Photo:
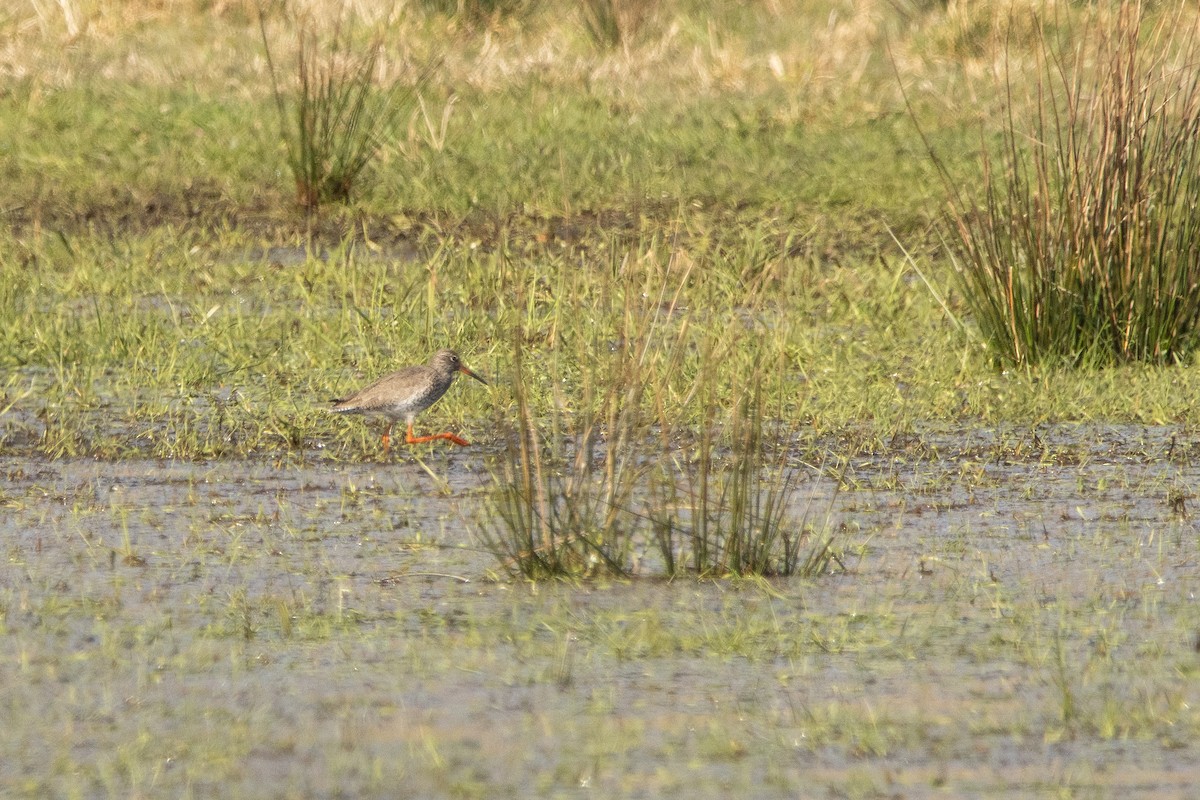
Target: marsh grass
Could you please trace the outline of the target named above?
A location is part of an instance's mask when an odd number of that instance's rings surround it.
[[[646,475],[649,422],[643,410],[643,399],[655,376],[648,364],[658,316],[634,304],[635,293],[627,293],[620,336],[611,348],[594,339],[582,365],[577,394],[569,397],[557,380],[551,389],[551,401],[543,416],[535,413],[529,389],[533,375],[526,367],[525,332],[519,328],[514,338],[512,382],[516,411],[515,424],[498,421],[504,437],[504,450],[494,471],[496,524],[483,526],[483,543],[499,560],[504,570],[531,578],[581,576],[597,573],[624,575],[631,573],[638,519],[631,511]],[[560,349],[541,370],[555,377],[570,372]]]
[[[772,16],[779,3],[727,4],[714,15],[676,10],[680,33],[624,58],[594,58],[572,11],[546,33],[499,24],[472,38],[438,18],[424,32],[451,63],[441,87],[462,97],[437,150],[419,146],[390,187],[381,173],[363,229],[397,214],[400,236],[419,230],[417,257],[345,250],[327,238],[285,265],[247,253],[272,244],[311,244],[297,228],[210,228],[206,217],[149,216],[145,206],[107,203],[111,190],[190,186],[196,173],[242,197],[277,196],[274,158],[264,158],[255,123],[271,98],[252,21],[234,35],[204,0],[164,4],[102,0],[80,44],[12,64],[65,64],[76,72],[30,69],[17,96],[0,97],[0,140],[21,143],[7,170],[0,236],[0,527],[6,544],[0,615],[6,638],[0,705],[8,715],[0,796],[230,795],[479,796],[577,793],[730,796],[876,795],[892,787],[937,786],[948,796],[1013,793],[1012,782],[1088,796],[1129,790],[1188,797],[1194,785],[1198,736],[1194,527],[1161,506],[1171,478],[1194,474],[1197,376],[1133,364],[1090,375],[990,369],[907,268],[892,268],[881,221],[909,243],[897,216],[930,188],[888,112],[888,87],[867,68],[882,0],[806,4]],[[564,573],[607,573],[598,534],[615,505],[613,559],[630,574],[665,574],[654,540],[655,480],[675,481],[678,579],[572,585],[447,581],[496,568],[458,523],[485,503],[480,465],[507,440],[381,464],[372,428],[329,418],[323,401],[349,386],[423,357],[442,342],[458,345],[495,389],[450,392],[426,419],[460,416],[473,441],[489,414],[533,435],[511,463],[541,477],[517,500],[532,509],[525,553],[543,544],[537,493],[581,509],[559,526]],[[855,575],[834,581],[692,580],[692,520],[709,514],[711,532],[732,530],[732,499],[791,489],[792,502],[759,502],[759,516],[806,535],[798,562],[830,535],[819,449],[847,466],[833,545],[856,555]],[[981,104],[956,108],[958,58],[934,58],[910,70],[960,130]],[[604,398],[627,370],[642,402],[628,411]],[[702,439],[708,436],[707,503],[692,512]],[[518,350],[526,414],[504,408]],[[578,468],[591,495],[565,492],[589,428],[592,453]],[[608,470],[633,497],[607,504]],[[65,211],[37,216],[47,186]],[[663,266],[695,261],[687,280]],[[624,412],[631,446],[617,447]]]
[[[1089,22],[1077,35],[1059,42],[1041,28],[1041,56],[1030,102],[1032,118],[1027,122],[1009,66],[1005,122],[998,156],[984,146],[981,198],[963,191],[944,168],[942,173],[950,196],[951,239],[961,259],[958,272],[962,293],[982,334],[1000,361],[1016,364],[1108,364],[1133,361],[1172,363],[1195,349],[1200,312],[1200,219],[1194,211],[1200,203],[1200,75],[1193,69],[1200,52],[1195,24],[1168,13],[1147,34],[1143,29],[1143,5],[1123,3],[1113,23]]]
[[[495,555],[504,571],[533,579],[575,575],[597,566],[621,575],[627,570],[622,541],[612,548],[618,532],[612,526],[615,510],[602,504],[604,470],[598,470],[590,458],[588,443],[597,420],[582,423],[587,430],[574,458],[567,451],[568,442],[559,437],[545,438],[531,411],[524,360],[519,342],[514,351],[512,377],[517,413],[517,425],[502,427],[505,451],[493,475],[497,488],[493,503],[494,520],[481,528],[483,543]],[[565,433],[561,420],[556,420],[555,431]]]
[[[787,326],[765,327],[753,321],[773,276],[762,271],[747,284],[709,284],[703,290],[716,307],[723,292],[738,292],[749,305],[730,318],[682,308],[695,263],[683,256],[666,260],[665,270],[648,254],[619,266],[628,284],[615,310],[610,287],[583,309],[565,310],[551,326],[560,343],[547,362],[526,368],[528,330],[518,326],[513,338],[512,375],[516,423],[507,422],[508,409],[499,409],[504,449],[494,466],[495,504],[483,529],[483,542],[507,572],[530,577],[585,576],[598,572],[625,576],[659,569],[669,577],[690,572],[702,577],[818,575],[840,560],[824,520],[810,526],[807,509],[797,515],[796,489],[801,472],[787,462],[795,428],[780,421],[795,405],[787,395],[781,347],[787,336]],[[574,323],[586,317],[603,330],[603,320],[616,318],[605,340],[581,333]],[[588,304],[587,291],[577,284],[569,293],[561,283],[554,294]],[[530,388],[550,375],[548,400],[540,402]],[[642,556],[656,549],[659,559],[652,564]],[[779,353],[768,366],[766,353]]]
[[[389,28],[386,22],[373,32],[366,32],[348,3],[343,3],[328,20],[305,15],[296,20],[296,44],[293,82],[288,79],[284,66],[276,63],[268,33],[265,11],[258,20],[279,122],[279,134],[286,147],[287,162],[296,184],[297,201],[306,209],[313,212],[326,202],[347,202],[399,116],[410,106],[423,79],[407,84],[398,81],[387,87],[380,85],[378,72]]]
[[[692,574],[703,577],[750,576],[790,576],[815,577],[842,563],[830,529],[828,507],[822,517],[814,512],[812,501],[801,507],[797,492],[802,470],[789,462],[789,451],[796,439],[778,415],[768,415],[766,376],[760,364],[755,366],[725,426],[710,411],[695,439],[695,456],[685,464],[671,458],[653,485],[653,502],[647,511],[654,542],[668,575]],[[703,402],[708,409],[720,408],[715,398],[705,397]],[[721,431],[728,430],[727,443]]]

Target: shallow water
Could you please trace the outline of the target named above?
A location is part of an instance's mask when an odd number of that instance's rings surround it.
[[[350,464],[312,458],[302,465],[241,461],[191,462],[0,459],[0,531],[7,556],[0,570],[0,610],[6,642],[0,662],[0,713],[10,721],[0,747],[0,794],[20,796],[544,796],[701,797],[888,796],[1186,796],[1200,781],[1200,604],[1200,539],[1193,519],[1196,441],[1179,428],[1060,426],[1031,431],[926,429],[875,447],[846,448],[849,466],[829,513],[848,571],[812,581],[726,582],[644,579],[544,585],[495,579],[498,565],[474,534],[487,515],[487,448],[401,450],[391,462]],[[813,475],[796,493],[824,512],[834,494],[831,479]]]

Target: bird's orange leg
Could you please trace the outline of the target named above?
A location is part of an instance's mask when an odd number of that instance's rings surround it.
[[[448,432],[418,437],[414,437],[411,423],[407,426],[406,443],[409,444],[423,443],[441,439],[450,441],[460,446],[469,446],[469,442],[454,434]]]
[[[390,435],[394,423],[390,423],[383,434],[382,439],[385,456],[389,454],[390,448]]]

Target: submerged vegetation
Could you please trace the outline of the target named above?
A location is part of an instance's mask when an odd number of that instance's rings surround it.
[[[795,796],[1183,794],[1200,780],[1194,511],[1196,398],[1192,186],[1195,57],[1153,38],[1195,29],[1192,6],[1022,0],[1008,5],[887,0],[583,2],[570,9],[537,0],[439,0],[381,5],[343,2],[61,0],[0,10],[0,539],[1,661],[0,796],[563,796],[591,788],[600,795]],[[402,447],[383,459],[373,427],[327,413],[330,397],[449,345],[490,380],[488,391],[450,392],[426,413],[430,429],[464,430],[472,448]]]

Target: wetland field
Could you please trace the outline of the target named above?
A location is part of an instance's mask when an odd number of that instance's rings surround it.
[[[988,347],[965,301],[945,209],[947,186],[978,186],[981,158],[1046,39],[1093,36],[1111,5],[1019,0],[1003,13],[981,4],[886,0],[586,2],[407,2],[324,2],[30,0],[0,9],[0,721],[0,796],[20,798],[796,798],[1192,798],[1200,781],[1200,373],[1189,355],[1169,365],[1010,366]],[[384,31],[370,80],[400,86],[363,172],[319,201],[292,172],[295,152],[278,112],[292,107],[297,58],[341,21],[352,31]],[[449,345],[490,383],[460,380],[416,422],[418,434],[454,430],[473,444],[380,445],[381,421],[330,415],[330,401]],[[801,556],[754,571],[699,557],[741,520]],[[1148,29],[1175,10],[1160,3],[1145,12]],[[331,51],[348,59],[360,45],[351,35]]]

